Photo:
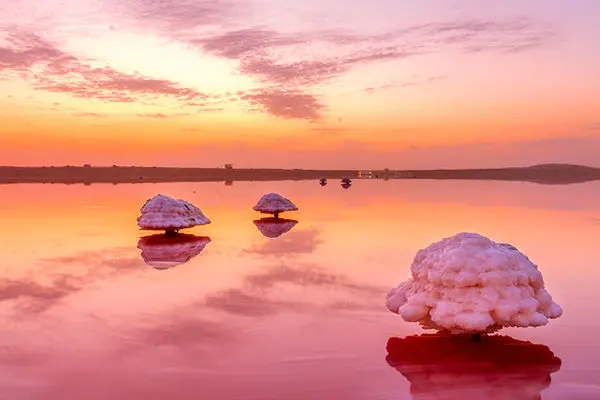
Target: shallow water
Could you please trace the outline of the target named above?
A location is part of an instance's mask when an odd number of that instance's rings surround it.
[[[0,233],[0,304],[1,310],[0,399],[294,399],[537,399],[600,399],[600,349],[598,241],[600,234],[600,182],[555,187],[523,183],[434,181],[357,181],[346,191],[334,182],[322,188],[317,182],[208,183],[116,185],[0,185],[0,216],[4,228]],[[501,344],[487,343],[484,351],[458,344],[412,337],[424,331],[387,311],[383,302],[388,289],[408,277],[410,264],[417,250],[460,231],[476,231],[498,241],[512,243],[539,265],[551,295],[566,310],[562,317],[541,328],[505,329],[500,333],[518,341],[521,356],[507,356]],[[213,223],[185,231],[193,236],[176,245],[145,238],[137,249],[141,237],[151,234],[137,230],[135,219],[144,200],[158,193],[186,199],[199,206]],[[263,227],[251,207],[262,194],[273,190],[289,196],[300,210],[281,215],[298,223]],[[560,360],[546,361],[549,350]],[[388,342],[400,347],[387,351]]]

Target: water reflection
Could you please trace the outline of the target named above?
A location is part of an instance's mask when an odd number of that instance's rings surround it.
[[[561,361],[547,346],[519,340],[506,336],[491,336],[483,338],[480,342],[473,341],[467,336],[451,336],[439,334],[430,334],[401,338],[393,337],[388,340],[386,361],[409,380],[411,387],[410,391],[414,399],[445,400],[476,399],[519,400],[541,400],[540,392],[551,384],[550,374],[560,369]]]
[[[323,242],[320,233],[317,229],[305,229],[295,231],[278,240],[261,241],[247,248],[242,250],[241,254],[252,254],[263,258],[269,256],[293,258],[303,255],[313,254]]]
[[[263,235],[268,238],[277,238],[286,233],[290,231],[298,222],[298,221],[290,219],[277,218],[269,217],[254,220],[254,223]]]
[[[244,276],[240,286],[228,288],[222,291],[210,294],[204,299],[203,305],[214,310],[219,310],[229,314],[250,317],[263,317],[291,311],[300,312],[313,312],[317,309],[321,312],[340,310],[380,310],[379,296],[384,292],[385,288],[353,280],[346,275],[331,273],[318,266],[307,263],[294,263],[294,265],[281,264]],[[302,296],[307,292],[311,292],[312,296]],[[195,305],[194,309],[198,309],[200,305]],[[282,296],[282,288],[286,290]]]
[[[600,382],[598,332],[596,304],[600,298],[597,246],[600,229],[600,183],[565,188],[513,183],[394,181],[361,180],[349,190],[339,190],[339,180],[329,180],[330,191],[314,182],[237,182],[227,189],[221,183],[60,186],[27,185],[3,186],[0,201],[1,220],[12,229],[1,231],[0,330],[4,341],[0,354],[0,399],[108,399],[149,400],[173,397],[182,400],[204,397],[223,399],[410,399],[409,384],[423,378],[406,379],[383,361],[384,344],[391,335],[406,337],[420,329],[400,322],[384,308],[384,299],[391,283],[407,279],[415,251],[445,235],[464,230],[477,231],[506,242],[516,243],[542,267],[545,281],[568,312],[554,324],[538,329],[506,330],[549,346],[564,360],[559,373],[552,374],[552,385],[541,393],[545,400],[596,399]],[[182,267],[156,273],[145,264],[136,245],[141,234],[132,219],[139,212],[139,200],[163,191],[185,199],[194,189],[197,194],[189,199],[210,209],[215,222],[194,234],[209,236],[214,243]],[[278,239],[264,238],[251,221],[260,217],[247,208],[262,194],[274,190],[287,193],[302,206],[302,222]],[[538,396],[549,368],[515,387]],[[412,363],[391,352],[403,373],[410,367],[423,372],[422,361]],[[441,399],[443,393],[433,387],[414,391],[417,398]],[[510,381],[506,372],[495,375],[504,386]],[[467,376],[493,376],[488,368],[483,375],[471,370]],[[438,349],[433,363],[443,363]],[[521,361],[507,369],[519,372]],[[463,400],[486,399],[465,394]],[[497,397],[506,398],[504,387]],[[435,370],[432,376],[447,377]]]
[[[190,234],[180,234],[171,236],[160,234],[156,234],[140,238],[137,246],[141,251],[141,256],[145,263],[157,269],[167,269],[185,263],[202,252],[205,247],[211,240],[207,237],[201,237]]]

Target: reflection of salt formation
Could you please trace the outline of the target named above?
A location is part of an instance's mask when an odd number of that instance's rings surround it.
[[[275,218],[260,218],[262,219],[255,220],[254,223],[262,234],[266,237],[271,238],[277,238],[287,232],[291,230],[299,221],[289,219]]]
[[[347,189],[351,187],[352,184],[350,183],[342,183],[341,186],[343,189]]]
[[[187,262],[192,258],[198,255],[211,240],[207,237],[200,237],[189,234],[180,234],[175,236],[153,235],[140,238],[137,246],[141,251],[141,255],[145,263],[157,269],[167,269]]]
[[[418,252],[411,266],[412,277],[389,292],[386,303],[389,310],[400,315],[405,321],[421,323],[422,327],[458,333],[470,332],[475,333],[492,332],[507,326],[523,327],[546,325],[549,318],[558,318],[563,312],[545,288],[542,275],[535,264],[513,246],[495,242],[477,233],[461,233],[435,243]]]
[[[160,194],[150,199],[141,207],[141,214],[137,219],[138,225],[141,229],[148,230],[163,230],[168,234],[176,234],[178,230],[195,226],[200,225],[210,224],[210,219],[206,217],[198,207],[184,200],[179,200]]]
[[[488,336],[477,343],[465,337],[436,334],[398,338],[393,337],[388,340],[386,361],[394,368],[407,378],[411,385],[411,393],[414,399],[441,400],[458,400],[473,399],[496,400],[541,400],[540,392],[549,386],[551,381],[550,374],[559,370],[562,361],[546,346],[518,340],[505,336]]]

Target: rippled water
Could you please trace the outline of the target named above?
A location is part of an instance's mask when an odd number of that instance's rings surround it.
[[[0,304],[1,310],[0,399],[346,399],[539,399],[600,399],[599,283],[600,183],[559,186],[496,182],[358,181],[346,190],[333,182],[323,188],[316,182],[211,183],[201,184],[79,185],[0,185]],[[434,337],[414,337],[424,332],[387,311],[383,302],[388,289],[409,276],[409,266],[418,248],[461,231],[477,231],[495,240],[512,243],[539,265],[551,293],[566,313],[543,328],[503,329],[502,337],[479,348]],[[186,199],[201,207],[213,224],[188,230],[185,239],[173,244],[138,230],[135,220],[144,201],[158,193]],[[277,225],[259,221],[252,207],[261,194],[275,190],[293,199],[300,211],[282,215],[295,222]]]

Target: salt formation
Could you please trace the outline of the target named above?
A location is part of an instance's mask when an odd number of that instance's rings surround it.
[[[183,234],[172,236],[167,236],[158,234],[140,238],[137,248],[141,250],[141,256],[145,263],[157,269],[167,269],[185,263],[202,252],[205,247],[211,240],[207,237],[201,237],[189,234]]]
[[[270,238],[277,238],[291,230],[299,221],[289,219],[275,218],[262,218],[257,220],[253,221],[259,230],[265,237]]]
[[[175,199],[164,195],[160,194],[145,202],[141,209],[141,214],[137,219],[138,226],[142,229],[147,230],[163,230],[168,234],[175,234],[179,229],[189,228],[198,225],[204,225],[212,222],[202,212],[199,208],[184,200]]]
[[[418,252],[411,266],[412,277],[388,293],[386,303],[389,310],[400,315],[406,321],[419,323],[426,329],[435,329],[455,334],[468,333],[489,333],[509,326],[517,327],[540,326],[547,324],[549,318],[556,318],[562,315],[562,308],[553,301],[551,296],[544,286],[543,277],[536,265],[510,244],[497,243],[477,233],[460,233],[432,244]]]
[[[253,208],[256,211],[267,214],[273,214],[275,218],[278,218],[279,213],[286,211],[295,211],[299,209],[288,199],[276,193],[269,193],[262,196],[257,203]]]
[[[409,380],[411,393],[414,400],[452,400],[475,399],[500,400],[541,400],[540,392],[549,386],[551,382],[550,374],[560,370],[561,360],[546,346],[518,340],[505,336],[489,336],[479,343],[460,336],[441,335],[440,333],[402,338],[391,337],[388,341],[386,362]]]

